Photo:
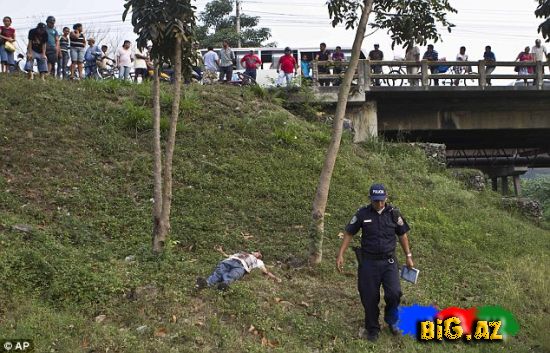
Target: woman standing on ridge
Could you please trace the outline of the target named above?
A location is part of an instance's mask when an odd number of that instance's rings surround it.
[[[3,26],[0,26],[0,55],[1,67],[0,72],[4,72],[8,73],[14,71],[15,62],[14,58],[15,46],[15,29],[11,27],[12,19],[8,16],[3,17]]]
[[[76,67],[78,67],[79,79],[83,79],[84,77],[83,67],[85,52],[86,41],[83,32],[83,28],[81,23],[73,24],[73,30],[70,34],[70,50],[71,60],[70,75],[70,79],[74,79],[74,72]]]

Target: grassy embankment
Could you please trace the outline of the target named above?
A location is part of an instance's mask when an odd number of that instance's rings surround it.
[[[319,268],[295,268],[286,264],[306,253],[310,206],[329,137],[329,126],[295,117],[267,96],[246,89],[223,87],[192,87],[185,90],[175,158],[175,178],[171,237],[166,254],[158,259],[150,254],[151,205],[152,195],[149,90],[145,85],[136,86],[117,82],[30,82],[16,78],[1,78],[0,93],[0,338],[33,337],[38,352],[261,352],[394,352],[498,351],[517,352],[544,352],[550,350],[548,330],[550,304],[548,272],[550,265],[550,233],[501,209],[498,194],[468,191],[446,171],[429,164],[422,153],[409,147],[376,142],[356,146],[345,133],[332,185],[326,222],[325,261]],[[514,313],[522,326],[519,335],[499,344],[420,344],[408,337],[394,339],[385,331],[377,345],[356,339],[363,313],[356,290],[355,263],[351,250],[347,255],[346,269],[351,275],[339,275],[334,269],[334,255],[340,242],[336,235],[366,198],[368,187],[374,181],[384,182],[412,227],[411,242],[417,265],[422,271],[418,286],[403,284],[403,305],[415,303],[465,307],[500,304]],[[235,284],[227,294],[208,289],[198,294],[192,289],[196,275],[207,275],[221,258],[212,248],[222,244],[227,251],[261,248],[272,271],[285,279],[280,285],[254,274]],[[33,226],[29,233],[12,229],[16,223]],[[163,92],[162,105],[170,107],[170,96]],[[105,321],[95,322],[96,316],[105,314]],[[134,261],[124,261],[128,255],[136,256]]]

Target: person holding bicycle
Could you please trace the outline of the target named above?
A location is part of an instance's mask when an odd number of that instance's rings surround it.
[[[262,61],[261,60],[254,52],[255,51],[251,49],[248,54],[244,55],[242,59],[240,61],[241,67],[242,65],[245,69],[245,74],[249,76],[255,81],[257,76],[257,69],[262,65]]]
[[[84,60],[85,58],[85,78],[92,78],[96,79],[99,78],[96,60],[102,56],[102,52],[99,47],[99,46],[95,44],[95,38],[88,38],[88,47],[85,53]]]

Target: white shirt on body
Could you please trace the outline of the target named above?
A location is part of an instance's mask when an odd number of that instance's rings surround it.
[[[134,65],[135,69],[147,69],[146,59],[141,59],[136,56],[135,55],[135,60]],[[144,56],[148,56],[147,51],[145,48],[143,51],[138,49],[136,49],[135,54],[137,55]]]
[[[541,45],[540,47],[534,46],[532,47],[531,51],[535,59],[535,61],[541,61],[543,62],[547,61],[546,55],[547,57],[547,52],[545,46]]]
[[[213,51],[207,51],[209,52],[205,53],[203,57],[204,61],[205,68],[210,71],[218,71],[218,67],[217,62],[219,59],[219,57],[217,53]]]
[[[252,270],[256,268],[264,268],[265,270],[265,265],[263,261],[257,258],[253,255],[245,252],[241,252],[232,255],[227,259],[234,259],[240,261],[246,271],[246,272],[250,272]]]
[[[133,55],[130,49],[125,49],[122,47],[117,50],[116,59],[117,57],[118,66],[130,67],[132,63]]]

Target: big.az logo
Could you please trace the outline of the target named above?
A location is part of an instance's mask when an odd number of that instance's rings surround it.
[[[399,308],[399,315],[398,328],[406,335],[412,335],[422,342],[459,341],[457,340],[472,341],[496,342],[501,341],[506,337],[516,335],[519,330],[519,325],[512,313],[498,306],[491,306],[475,307],[467,309],[452,307],[440,310],[432,306],[413,305],[408,307],[404,306]]]

